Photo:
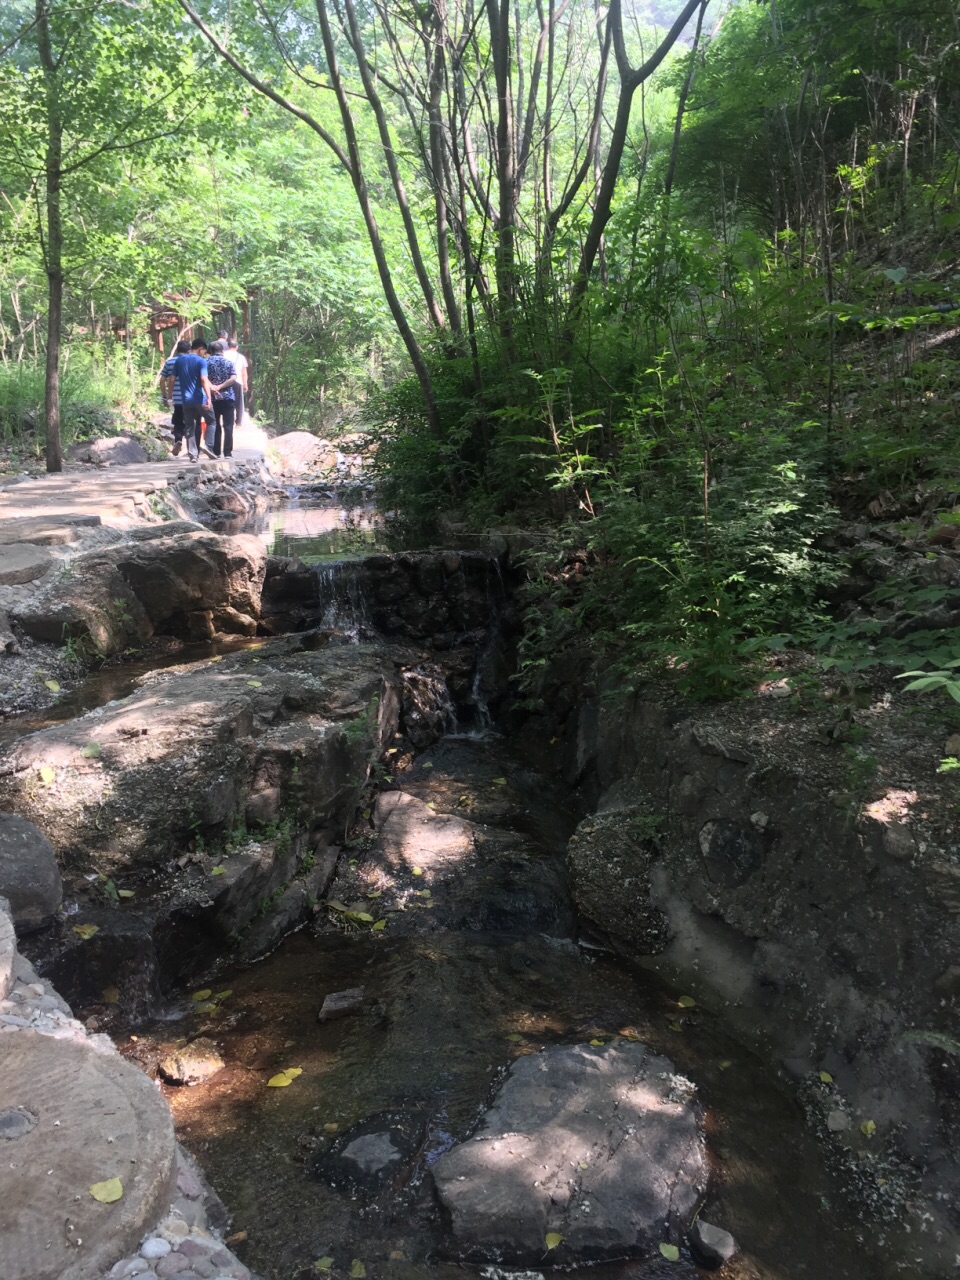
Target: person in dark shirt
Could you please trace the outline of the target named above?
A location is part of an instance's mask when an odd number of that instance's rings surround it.
[[[201,353],[206,351],[206,342],[202,339],[194,339],[191,352],[177,356],[174,367],[175,376],[179,384],[181,393],[184,433],[187,441],[189,460],[197,462],[201,446],[211,457],[213,452],[200,445],[200,435],[203,420],[202,416],[204,405],[212,401],[212,390],[207,369],[207,362]]]
[[[216,425],[214,444],[214,452],[216,456],[232,457],[235,404],[235,387],[240,383],[232,366],[224,356],[225,344],[218,339],[210,348],[211,353],[208,363],[208,375],[212,390],[212,404]]]

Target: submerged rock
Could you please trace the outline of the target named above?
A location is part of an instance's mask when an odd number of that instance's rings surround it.
[[[184,1085],[199,1083],[211,1077],[223,1069],[224,1063],[215,1043],[207,1037],[199,1037],[160,1060],[159,1071],[166,1080],[173,1084]]]
[[[643,1044],[555,1047],[517,1060],[476,1135],[440,1158],[433,1171],[438,1194],[449,1220],[454,1254],[468,1261],[489,1260],[523,1265],[542,1264],[548,1233],[563,1238],[551,1253],[557,1265],[652,1254],[660,1241],[680,1237],[706,1184],[703,1141],[690,1083],[675,1074],[669,1060],[651,1055]]]
[[[729,1232],[699,1219],[691,1228],[688,1239],[691,1251],[695,1260],[701,1265],[710,1269],[717,1269],[737,1253],[737,1243]]]
[[[333,1021],[359,1011],[363,1003],[364,991],[363,987],[358,987],[328,994],[324,999],[319,1015],[319,1022]]]

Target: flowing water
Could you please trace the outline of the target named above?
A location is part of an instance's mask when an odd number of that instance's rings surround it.
[[[472,738],[452,735],[404,764],[388,783],[443,812],[470,820],[493,853],[486,878],[453,853],[416,874],[387,864],[367,812],[344,853],[332,894],[385,920],[378,931],[319,906],[314,920],[259,963],[217,974],[215,1007],[181,996],[151,1026],[130,1028],[119,1040],[120,1050],[152,1071],[165,1049],[204,1034],[216,1040],[226,1065],[207,1082],[183,1089],[164,1085],[181,1139],[199,1160],[233,1215],[237,1252],[267,1280],[305,1280],[331,1269],[335,1279],[365,1274],[373,1280],[445,1280],[454,1274],[428,1172],[439,1154],[469,1135],[513,1059],[551,1045],[629,1036],[670,1057],[696,1085],[708,1136],[712,1181],[702,1216],[733,1231],[743,1251],[722,1273],[730,1280],[881,1280],[912,1271],[864,1252],[863,1236],[880,1237],[878,1227],[865,1228],[830,1176],[797,1104],[767,1065],[731,1039],[706,1011],[678,1006],[677,996],[578,935],[563,877],[563,848],[575,820],[555,784],[533,773],[502,737],[490,733]],[[350,596],[350,559],[377,544],[371,513],[294,504],[259,530],[273,551],[311,557],[327,585],[330,610],[344,630],[364,627],[364,600]],[[7,724],[6,736],[15,736],[124,695],[161,665],[209,658],[209,645],[94,673],[48,713]],[[386,1128],[397,1134],[407,1155],[398,1174],[378,1190],[345,1184],[331,1174],[345,1138]],[[688,1264],[622,1262],[589,1270],[599,1280],[692,1275]],[[335,1022],[319,1023],[318,1012],[327,993],[363,987],[360,1012]],[[287,1088],[267,1087],[272,1075],[291,1066],[302,1071]],[[197,973],[195,987],[207,986],[211,975]]]
[[[493,891],[494,910],[476,918],[479,929],[457,928],[467,866],[398,883],[388,877],[367,823],[348,857],[335,891],[393,904],[383,933],[331,923],[326,912],[255,966],[221,974],[214,985],[229,992],[213,1013],[196,1014],[188,1001],[120,1047],[147,1065],[180,1037],[214,1036],[227,1065],[217,1076],[191,1088],[165,1087],[181,1138],[203,1165],[247,1239],[236,1246],[249,1265],[271,1280],[306,1280],[318,1259],[332,1258],[335,1275],[345,1276],[358,1259],[369,1275],[409,1280],[447,1275],[443,1229],[430,1187],[429,1168],[439,1154],[468,1135],[512,1059],[549,1045],[636,1036],[671,1059],[696,1083],[708,1134],[713,1179],[703,1217],[721,1221],[742,1243],[743,1253],[723,1274],[737,1280],[877,1280],[885,1273],[860,1251],[857,1226],[841,1207],[799,1110],[758,1059],[731,1040],[705,1011],[679,1009],[675,994],[631,972],[608,954],[522,926],[524,913],[537,917],[536,891],[530,906],[530,883],[545,885],[556,872],[568,820],[561,797],[513,756],[507,743],[494,737],[446,740],[423,754],[395,784],[442,812],[467,813],[491,832],[521,829],[532,871],[513,916]],[[374,1193],[324,1180],[323,1171],[346,1138],[387,1128],[405,1137],[407,1160],[387,1188]],[[324,995],[360,985],[364,992],[361,1012],[333,1023],[317,1021]],[[589,1269],[590,1276],[642,1279],[645,1265],[634,1262]],[[288,1088],[268,1088],[267,1079],[290,1066],[303,1071]]]

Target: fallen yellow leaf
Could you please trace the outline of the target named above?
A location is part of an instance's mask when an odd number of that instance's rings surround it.
[[[679,998],[677,1002],[678,1006],[681,1008],[687,1009],[696,1007],[696,1002],[692,996],[684,995]]]
[[[61,687],[58,681],[54,679],[48,679],[43,682],[47,689],[54,693],[59,692]]]
[[[119,899],[132,899],[135,895],[135,891],[128,889],[120,889],[116,891]]]
[[[318,1272],[328,1272],[333,1268],[334,1259],[329,1256],[318,1258],[313,1264],[313,1269]]]
[[[659,1244],[659,1251],[664,1258],[669,1261],[678,1261],[680,1256],[679,1249],[676,1245],[665,1243]]]
[[[386,926],[386,919],[380,919],[375,922],[372,927],[372,931],[381,931],[385,930]]]
[[[302,1068],[287,1068],[270,1078],[267,1083],[268,1087],[280,1088],[289,1086],[293,1080],[302,1074]]]
[[[876,1124],[871,1118],[862,1122],[860,1126],[861,1132],[867,1137],[872,1137],[876,1131]]]
[[[679,1033],[682,1033],[683,1029],[682,1025],[678,1022],[674,1020],[670,1020],[668,1023],[668,1028],[672,1031]]]
[[[411,873],[415,876],[423,876],[423,868],[419,866],[414,866]]]
[[[826,1084],[831,1084],[834,1082],[834,1078],[828,1071],[821,1071],[819,1074],[820,1081]]]
[[[336,1133],[339,1129],[339,1124],[336,1122],[325,1123],[323,1127],[325,1132],[330,1133]]]
[[[550,1232],[545,1237],[545,1245],[548,1252],[559,1246],[563,1241],[564,1237],[560,1233]]]
[[[211,876],[218,876],[222,875],[226,873],[226,868],[221,865],[217,865],[212,868],[210,872]]]
[[[603,1040],[594,1038],[589,1042],[591,1046],[597,1047],[601,1047],[606,1043]]]
[[[249,687],[258,688],[262,687],[262,681],[256,680],[250,680],[246,681]]]
[[[90,1195],[100,1203],[109,1204],[117,1201],[123,1196],[123,1187],[119,1178],[115,1177],[104,1181],[92,1184],[89,1189]]]
[[[99,926],[92,924],[80,924],[73,927],[73,931],[82,939],[87,940],[96,934],[99,930]]]
[[[56,779],[56,771],[51,766],[42,766],[39,770],[39,775],[42,782],[47,785],[51,784]]]
[[[212,994],[212,989],[204,988],[193,993],[191,999],[195,1002],[201,1002],[209,1000]]]
[[[353,1259],[351,1264],[350,1273],[349,1273],[351,1280],[364,1280],[367,1274],[365,1265],[360,1259]]]
[[[724,1059],[719,1062],[719,1066],[721,1070],[725,1070],[732,1066],[732,1061],[728,1059]]]

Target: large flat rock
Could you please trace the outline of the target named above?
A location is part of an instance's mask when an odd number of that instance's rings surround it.
[[[20,739],[0,752],[0,806],[37,825],[55,847],[62,867],[97,870],[107,875],[153,867],[184,855],[198,835],[209,843],[244,825],[247,815],[254,825],[278,819],[278,797],[285,796],[284,819],[299,830],[341,822],[356,802],[372,757],[396,728],[399,701],[393,661],[380,649],[359,646],[303,651],[292,641],[281,641],[155,679],[130,697]],[[229,863],[211,889],[230,880]]]
[[[223,537],[205,532],[189,531],[137,541],[77,556],[57,578],[11,614],[28,637],[58,644],[69,639],[93,653],[111,656],[159,631],[202,639],[219,631],[251,635],[256,632],[266,561],[265,547],[255,536]],[[0,581],[5,556],[23,554],[23,546],[0,546]]]
[[[28,1031],[0,1035],[0,1074],[3,1110],[10,1109],[9,1132],[20,1136],[0,1136],[0,1251],[3,1280],[90,1280],[106,1271],[118,1257],[133,1249],[141,1236],[165,1210],[173,1194],[175,1146],[172,1118],[162,1097],[146,1076],[114,1054],[98,1053],[87,1044],[60,1040]],[[91,1185],[119,1178],[123,1195],[112,1204],[101,1203],[90,1194]]]
[[[669,1060],[651,1055],[641,1043],[614,1042],[601,1047],[561,1046],[518,1059],[474,1137],[442,1156],[433,1169],[437,1192],[450,1223],[455,1254],[467,1261],[494,1261],[531,1266],[543,1264],[549,1234],[556,1233],[563,1241],[549,1252],[555,1266],[656,1253],[659,1242],[680,1240],[706,1184],[702,1134],[692,1099],[693,1087],[675,1072]]]
[[[41,577],[51,568],[53,562],[50,552],[44,547],[28,543],[0,544],[0,585],[18,585],[31,582]]]

